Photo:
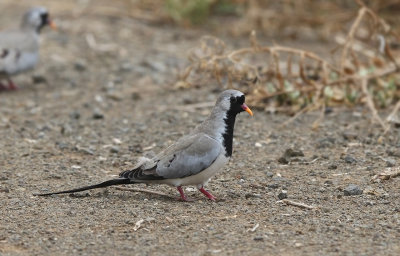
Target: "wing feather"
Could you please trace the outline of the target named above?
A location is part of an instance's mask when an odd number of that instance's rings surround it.
[[[37,36],[28,33],[24,33],[23,31],[12,30],[10,31],[5,31],[0,33],[0,73],[11,75],[33,68],[38,61],[39,55],[38,51],[39,45]]]
[[[197,174],[210,166],[217,158],[221,152],[222,148],[219,142],[205,134],[198,134],[184,137],[177,142],[158,154],[155,158],[144,161],[132,170],[126,171],[121,173],[119,177],[128,178],[134,181],[147,180],[156,180],[182,178]]]

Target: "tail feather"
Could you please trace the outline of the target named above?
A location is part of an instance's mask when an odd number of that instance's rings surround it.
[[[97,184],[83,187],[74,189],[56,192],[47,193],[39,194],[33,194],[36,196],[47,196],[57,194],[72,193],[84,191],[92,189],[106,187],[116,185],[124,184],[128,184],[132,183],[130,179],[123,179],[119,178],[121,179],[116,179],[110,180]]]

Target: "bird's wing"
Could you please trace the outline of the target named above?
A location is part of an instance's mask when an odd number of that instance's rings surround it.
[[[133,180],[156,180],[182,178],[194,175],[206,169],[214,162],[221,152],[222,148],[220,143],[207,135],[201,133],[194,135],[184,137],[151,160],[146,161],[140,166],[132,170],[120,173],[120,177],[129,178]]]
[[[33,37],[20,31],[10,31],[6,32],[0,32],[0,73],[10,74],[14,74],[32,68],[36,63],[38,59],[38,41]]]
[[[21,57],[21,52],[17,49],[1,48],[0,46],[0,73],[11,74],[15,74],[18,70],[17,65],[18,67],[18,62]]]

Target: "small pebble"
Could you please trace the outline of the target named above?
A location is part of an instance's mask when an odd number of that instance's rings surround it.
[[[69,114],[70,118],[75,119],[76,119],[76,120],[80,118],[81,115],[80,114],[78,111],[74,111]]]
[[[363,190],[358,187],[358,186],[354,184],[351,184],[347,186],[344,190],[344,195],[347,196],[359,195],[363,194]]]
[[[7,188],[0,188],[0,193],[9,193],[9,189]]]
[[[142,99],[141,98],[140,94],[137,92],[133,92],[131,95],[131,99],[135,101]]]
[[[94,155],[94,153],[91,149],[85,148],[79,148],[78,151],[82,153],[90,155]]]
[[[120,151],[119,148],[120,147],[115,146],[111,146],[110,148],[110,152],[113,153],[118,153]]]
[[[261,148],[262,146],[262,144],[258,142],[257,142],[253,145],[255,145],[255,147]]]
[[[303,157],[304,155],[304,153],[300,150],[298,150],[290,148],[286,150],[284,154],[285,157]]]
[[[98,109],[95,109],[93,114],[93,118],[96,119],[103,119],[104,117],[103,113]]]
[[[261,194],[250,193],[246,193],[245,196],[246,199],[253,198],[261,198]]]
[[[275,189],[279,188],[279,184],[277,183],[273,183],[266,186],[271,189]]]
[[[357,136],[357,133],[347,131],[343,133],[343,135],[344,139],[348,140],[352,140],[357,138],[358,134]]]
[[[266,172],[266,176],[270,178],[271,178],[275,175],[271,172]]]
[[[63,150],[68,148],[68,144],[63,142],[56,142],[55,144],[59,149]]]
[[[390,149],[389,149],[386,151],[389,156],[400,157],[400,149],[394,148]]]
[[[336,164],[332,164],[328,166],[329,171],[330,170],[333,170],[337,169],[337,165]]]
[[[45,77],[42,75],[37,74],[32,76],[32,80],[34,84],[47,83],[47,81],[46,77]]]
[[[358,162],[357,161],[354,157],[347,155],[343,158],[345,162],[350,164]]]
[[[117,92],[113,91],[110,91],[106,93],[106,97],[112,100],[117,101],[121,101],[123,99],[123,95]]]
[[[391,158],[387,158],[386,160],[385,158],[386,164],[387,167],[392,167],[396,165],[396,160]]]
[[[284,164],[288,164],[290,161],[292,157],[304,157],[304,153],[300,150],[292,149],[293,148],[288,148],[284,153],[278,160],[279,163]]]
[[[287,198],[288,197],[287,192],[286,190],[282,190],[278,195],[279,200],[282,200]]]
[[[316,147],[319,148],[324,148],[329,147],[335,144],[335,138],[329,137],[328,137],[318,140]]]
[[[284,157],[280,157],[278,160],[279,163],[284,164],[288,164],[289,162],[289,160],[288,159]]]
[[[87,66],[86,63],[82,60],[77,60],[74,64],[74,69],[81,72],[86,70]]]

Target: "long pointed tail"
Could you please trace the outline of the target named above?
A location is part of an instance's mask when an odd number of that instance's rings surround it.
[[[57,192],[46,193],[40,194],[33,194],[36,196],[47,196],[57,194],[72,193],[84,191],[92,189],[106,187],[116,185],[124,184],[128,184],[133,183],[129,180],[131,179],[112,179],[114,180],[110,180],[97,184],[83,187],[70,190],[61,191]]]

